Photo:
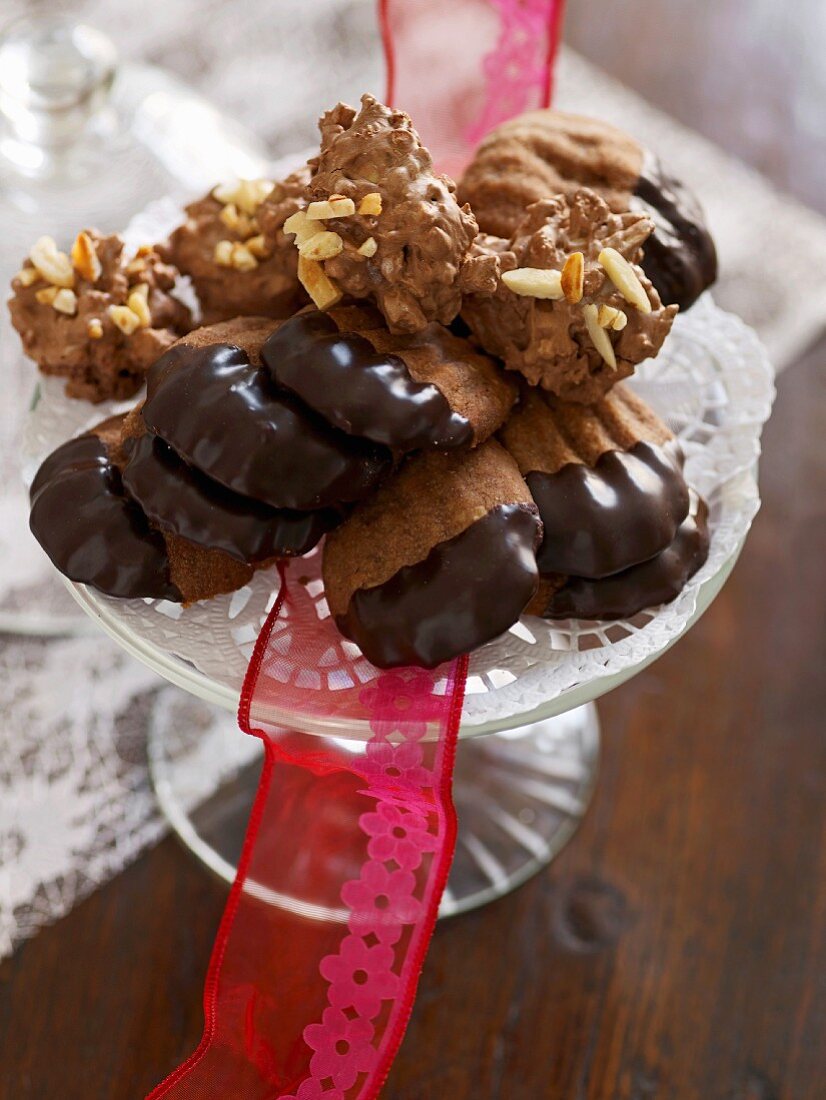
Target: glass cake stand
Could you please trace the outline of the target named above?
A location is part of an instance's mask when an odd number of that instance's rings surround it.
[[[454,782],[459,828],[457,851],[440,914],[460,913],[508,893],[547,864],[569,839],[585,813],[597,776],[600,729],[594,701],[649,666],[692,627],[716,597],[735,564],[759,504],[756,473],[761,428],[769,414],[774,393],[772,369],[755,334],[736,318],[721,312],[707,296],[678,322],[658,359],[642,365],[632,384],[670,424],[686,450],[686,477],[709,502],[711,543],[708,561],[673,602],[620,623],[550,622],[527,616],[502,636],[471,655]],[[117,643],[189,696],[168,688],[159,693],[152,721],[149,749],[153,781],[163,813],[188,848],[223,880],[232,879],[260,767],[261,743],[240,733],[233,718],[252,647],[276,595],[277,573],[263,570],[243,590],[185,609],[158,601],[119,601],[67,582],[76,601]],[[83,413],[46,379],[29,420],[27,439],[29,473],[57,443],[110,414],[105,407]],[[340,714],[299,718],[275,707],[255,717],[358,748],[369,736],[369,728]],[[351,643],[338,639],[312,673],[320,686],[360,683],[376,674]],[[327,614],[319,574],[320,553],[301,559],[302,599],[311,600],[320,620]],[[268,893],[266,899],[306,915],[330,918],[330,911],[307,898]],[[284,683],[306,684],[290,677],[308,674],[284,658]]]

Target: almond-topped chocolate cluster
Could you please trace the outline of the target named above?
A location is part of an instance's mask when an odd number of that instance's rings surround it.
[[[104,423],[50,455],[32,485],[31,528],[60,571],[109,595],[196,601],[234,590],[277,559],[307,553],[324,537],[323,574],[329,609],[339,627],[376,665],[436,665],[498,636],[526,612],[550,617],[624,618],[674,597],[706,558],[706,507],[684,482],[682,451],[665,423],[620,381],[662,348],[678,307],[663,304],[644,263],[655,221],[609,189],[566,186],[544,195],[542,180],[565,177],[565,165],[547,167],[566,142],[546,146],[528,187],[485,142],[464,191],[480,196],[488,232],[480,233],[471,206],[458,202],[454,182],[437,173],[408,116],[364,95],[359,111],[341,104],[322,116],[320,154],[284,181],[254,180],[220,184],[192,205],[168,241],[124,264],[117,239],[81,233],[69,257],[39,245],[15,282],[11,311],[29,352],[47,372],[57,363],[88,364],[88,341],[108,338],[106,369],[70,391],[94,399],[115,394],[111,379],[121,370],[133,389],[148,366],[146,398],[125,417]],[[195,330],[172,293],[177,271],[190,276],[206,325]],[[126,342],[140,331],[157,343],[150,362],[135,368],[136,348]],[[603,162],[613,139],[595,123],[595,135],[581,129],[583,149],[593,137]],[[33,324],[26,311],[36,307],[81,324]],[[621,168],[635,150],[626,140],[613,151]],[[527,138],[505,134],[506,150]]]
[[[189,311],[172,293],[178,273],[152,247],[141,248],[133,258],[124,257],[124,243],[117,235],[103,236],[91,229],[78,233],[69,254],[60,251],[52,238],[44,236],[37,241],[12,282],[13,294],[9,301],[12,323],[20,335],[25,353],[35,361],[43,374],[67,377],[67,395],[95,402],[132,397],[140,387],[151,364],[192,325]]]

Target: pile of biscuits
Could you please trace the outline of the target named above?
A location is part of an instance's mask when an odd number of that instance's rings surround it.
[[[663,346],[678,308],[686,309],[715,278],[714,248],[693,198],[632,138],[600,122],[546,110],[521,116],[487,135],[458,185],[436,171],[408,116],[364,95],[359,111],[341,104],[322,116],[319,154],[284,181],[249,180],[220,185],[186,209],[186,219],[167,240],[127,258],[120,238],[82,231],[66,254],[48,237],[37,242],[12,284],[11,315],[27,353],[44,373],[65,376],[68,395],[95,402],[147,393],[130,411],[61,446],[42,464],[31,487],[31,529],[60,572],[111,596],[195,602],[245,586],[256,570],[309,551],[321,541],[326,598],[337,625],[377,666],[436,665],[500,635],[524,613],[553,618],[624,619],[674,598],[708,555],[706,506],[683,478],[683,455],[670,430],[622,381]],[[180,275],[189,277],[200,305],[200,328],[174,293]]]

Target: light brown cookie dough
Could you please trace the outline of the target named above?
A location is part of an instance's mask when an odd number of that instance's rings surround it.
[[[655,289],[635,261],[653,226],[645,216],[635,213],[612,214],[606,202],[589,189],[579,189],[569,201],[561,197],[534,203],[508,242],[483,237],[477,245],[497,255],[503,274],[494,295],[468,294],[461,315],[484,350],[503,359],[507,368],[518,371],[529,381],[566,400],[592,403],[609,390],[616,382],[630,375],[638,363],[657,354],[670,330],[677,306],[663,307]]]
[[[647,243],[641,263],[665,304],[676,304],[687,310],[705,289],[713,284],[717,276],[717,252],[696,196],[653,155],[629,135],[601,120],[545,109],[520,115],[493,130],[482,142],[459,184],[459,199],[470,203],[482,231],[507,238],[513,234],[529,204],[561,193],[569,199],[583,185],[597,191],[615,213],[633,210],[649,216],[656,226]]]
[[[413,457],[392,480],[359,506],[325,542],[323,572],[327,602],[341,632],[357,642],[367,657],[382,668],[406,663],[431,667],[488,641],[512,625],[534,593],[538,581],[534,553],[542,532],[536,507],[513,459],[492,439],[475,450],[451,453],[427,452]]]
[[[435,174],[431,157],[406,114],[387,107],[365,94],[359,111],[340,103],[320,119],[321,148],[308,189],[309,206],[304,217],[289,221],[285,229],[294,231],[301,256],[299,276],[320,309],[335,304],[343,294],[375,301],[392,333],[418,333],[434,320],[447,325],[458,314],[463,291],[494,289],[496,258],[472,251],[478,227],[469,208],[460,206],[455,197],[455,184],[448,177]]]
[[[603,121],[557,111],[539,110],[520,115],[495,128],[481,142],[458,187],[460,201],[469,203],[483,232],[506,238],[510,238],[522,220],[527,207],[537,201],[560,194],[570,197],[583,186],[597,191],[616,214],[627,211],[643,165],[643,147],[629,135]]]
[[[51,238],[43,237],[33,247],[22,268],[12,282],[13,296],[8,300],[12,323],[19,334],[26,353],[44,374],[67,377],[66,394],[93,402],[130,397],[137,391],[152,363],[192,326],[189,310],[171,294],[177,275],[177,269],[162,261],[156,250],[142,247],[134,258],[123,257],[124,241],[117,235],[103,236],[91,228],[78,234],[69,256],[59,251]]]
[[[508,376],[496,361],[478,351],[472,344],[434,321],[416,335],[391,335],[378,309],[366,304],[337,306],[323,313],[310,307],[284,322],[263,346],[262,357],[277,384],[292,391],[331,424],[345,432],[374,440],[398,452],[428,448],[447,449],[480,444],[502,425],[516,400],[517,390],[514,378]]]
[[[651,409],[628,388],[619,384],[605,397],[589,406],[553,399],[539,390],[525,388],[520,405],[499,436],[516,461],[537,505],[546,531],[536,556],[542,576],[561,574],[600,578],[626,569],[659,553],[671,543],[689,508],[689,490],[682,473],[683,455],[677,440]]]
[[[186,208],[186,221],[171,234],[165,253],[180,270],[191,278],[201,305],[203,325],[246,315],[270,316],[277,319],[288,316],[308,300],[297,279],[297,256],[291,240],[282,233],[283,222],[298,209],[310,171],[305,166],[281,181],[247,180],[215,186],[209,193]]]

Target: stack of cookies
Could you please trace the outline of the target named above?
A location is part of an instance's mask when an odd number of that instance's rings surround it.
[[[45,373],[64,375],[70,396],[97,401],[147,392],[131,411],[60,447],[44,462],[32,485],[31,528],[61,573],[108,595],[193,602],[244,586],[256,570],[322,545],[327,602],[338,626],[377,666],[436,665],[500,635],[524,613],[554,618],[625,618],[674,598],[707,555],[706,507],[683,479],[683,455],[670,430],[622,381],[663,346],[678,308],[687,308],[714,277],[714,250],[695,203],[633,139],[601,123],[549,111],[523,116],[488,135],[459,185],[437,173],[408,116],[364,95],[359,112],[340,104],[322,117],[319,155],[286,180],[222,184],[187,208],[185,222],[164,242],[124,259],[121,241],[85,230],[66,255],[47,237],[37,243],[12,284],[11,314],[27,352]],[[174,293],[178,274],[189,275],[202,309],[199,329]]]

